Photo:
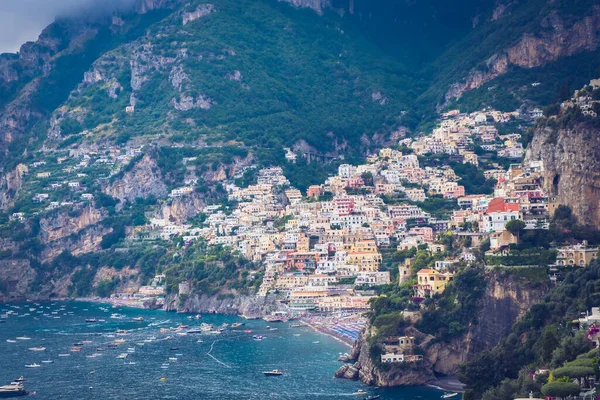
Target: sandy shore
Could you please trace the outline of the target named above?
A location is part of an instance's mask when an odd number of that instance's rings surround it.
[[[312,328],[315,331],[319,333],[330,337],[342,343],[351,348],[353,347],[354,343],[350,341],[350,340],[346,338],[344,339],[333,334],[327,330],[318,327],[310,324],[309,322],[303,320],[299,320],[299,322],[305,326]]]

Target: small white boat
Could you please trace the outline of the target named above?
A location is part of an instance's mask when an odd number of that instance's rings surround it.
[[[44,364],[50,364],[55,362],[52,360],[42,360],[41,363]]]
[[[366,395],[367,393],[367,392],[361,389],[359,389],[359,390],[351,394],[356,395]]]
[[[131,362],[131,361],[127,363],[124,364],[127,365],[134,365],[138,364],[135,362]]]
[[[30,337],[22,336],[20,337],[15,338],[18,340],[31,340],[31,338]]]
[[[175,357],[169,357],[168,360],[171,361],[176,361],[179,360]]]
[[[118,356],[116,357],[119,359],[124,359],[128,357],[128,354],[126,353],[122,353]]]
[[[16,343],[17,341],[16,340],[8,339],[7,338],[6,342],[11,343]]]
[[[46,348],[44,347],[33,347],[28,349],[31,351],[46,351]]]
[[[25,365],[26,368],[38,368],[42,366],[39,364],[33,363],[31,364]]]
[[[69,354],[64,353],[62,354],[58,354],[58,357],[68,357],[71,355]]]
[[[451,398],[457,396],[458,394],[457,392],[451,393],[453,392],[446,392],[440,397],[444,399],[449,398]]]

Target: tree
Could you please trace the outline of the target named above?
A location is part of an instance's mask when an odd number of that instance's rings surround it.
[[[506,229],[518,238],[519,238],[520,234],[525,230],[526,224],[521,220],[512,220],[508,222],[507,223],[505,227]]]
[[[545,396],[563,398],[571,396],[575,396],[579,394],[581,390],[580,386],[574,383],[568,382],[552,382],[542,386],[541,391]]]

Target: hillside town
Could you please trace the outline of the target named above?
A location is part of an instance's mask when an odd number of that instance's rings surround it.
[[[546,230],[557,206],[543,181],[544,166],[541,161],[521,162],[524,152],[521,142],[521,123],[541,117],[536,109],[525,115],[487,110],[468,114],[448,111],[430,135],[400,140],[397,148],[384,148],[366,158],[362,165],[340,164],[336,173],[321,184],[309,186],[304,193],[292,186],[280,167],[264,168],[256,171],[255,183],[242,187],[231,180],[224,183],[228,204],[207,205],[202,209],[203,223],[181,222],[157,214],[132,230],[127,237],[128,242],[181,239],[188,245],[202,239],[210,246],[224,246],[265,269],[257,296],[275,295],[286,306],[290,315],[340,315],[348,320],[342,324],[337,320],[329,324],[317,319],[311,321],[337,333],[350,342],[355,340],[365,320],[360,315],[370,309],[370,300],[378,295],[374,287],[410,282],[415,298],[425,298],[442,293],[459,267],[480,261],[499,266],[514,254],[520,235],[506,225],[521,220],[523,230]],[[121,149],[71,150],[51,167],[44,161],[34,162],[26,168],[26,173],[34,173],[40,191],[33,193],[31,201],[49,210],[82,202],[94,202],[94,195],[85,191],[89,172],[99,179],[111,179],[144,153],[142,147]],[[558,248],[554,265],[584,267],[597,257],[598,250],[584,242]],[[157,275],[151,284],[117,299],[124,304],[141,306],[149,300],[162,305],[166,294],[163,275]],[[469,165],[482,172],[486,182],[495,182],[490,193],[468,193],[456,165]],[[398,265],[384,261],[384,254],[421,249],[436,257],[435,264],[415,271],[410,257]],[[171,200],[194,196],[194,181],[187,180],[167,194]],[[469,244],[451,252],[443,239],[448,231]],[[514,132],[501,135],[497,126],[512,124]],[[437,165],[425,162],[431,154],[444,156]],[[298,156],[286,147],[286,159],[293,164]],[[23,220],[28,216],[22,212],[15,212],[9,218]],[[384,362],[395,362],[401,358],[387,355]],[[476,251],[489,242],[483,254]]]

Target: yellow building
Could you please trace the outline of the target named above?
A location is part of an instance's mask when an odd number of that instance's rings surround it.
[[[598,247],[587,247],[587,241],[583,241],[583,243],[572,246],[564,247],[558,249],[557,264],[563,266],[579,266],[583,267],[589,265],[590,262],[598,257]]]
[[[380,253],[364,252],[358,253],[351,253],[347,255],[346,264],[357,265],[360,272],[365,271],[374,272],[379,270],[379,267],[382,261],[382,257]]]
[[[308,284],[308,276],[304,275],[296,274],[288,274],[284,275],[281,275],[277,277],[275,285],[275,289],[286,290],[290,290],[303,287]]]
[[[424,297],[435,295],[443,292],[448,283],[452,280],[454,274],[449,272],[442,273],[436,270],[430,269],[422,269],[417,272],[417,296]]]

